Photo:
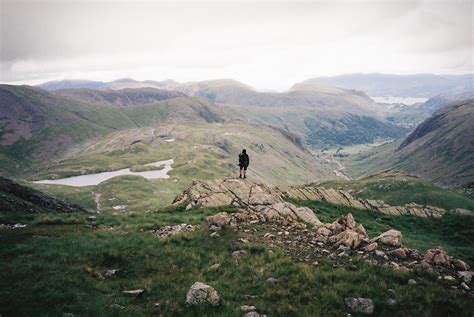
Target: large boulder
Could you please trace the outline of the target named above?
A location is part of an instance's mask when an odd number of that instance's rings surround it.
[[[377,242],[386,245],[390,246],[399,247],[401,246],[402,234],[401,232],[397,230],[392,229],[387,231],[372,239],[371,242]]]
[[[206,220],[208,227],[214,226],[219,227],[223,227],[229,225],[232,219],[231,215],[230,215],[226,212],[221,212],[214,215],[207,217]]]
[[[195,282],[188,291],[186,297],[185,303],[189,305],[199,305],[206,304],[215,306],[219,305],[220,297],[216,290],[212,287],[208,285],[201,282]]]
[[[335,240],[336,246],[343,245],[350,248],[356,248],[360,245],[361,237],[358,233],[350,229],[348,229],[331,238],[334,242]]]

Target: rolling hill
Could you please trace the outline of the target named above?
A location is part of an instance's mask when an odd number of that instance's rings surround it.
[[[111,92],[107,91],[96,94],[90,91],[66,92],[62,91],[57,94],[29,86],[22,86],[0,85],[0,172],[6,175],[12,175],[25,171],[37,163],[59,158],[77,145],[92,141],[98,138],[119,130],[156,125],[165,122],[214,122],[223,120],[218,112],[224,112],[204,99],[184,97],[180,94],[153,90],[126,90],[118,92]],[[155,102],[151,104],[147,103],[164,97],[165,96],[179,97]],[[90,103],[97,95],[101,102]],[[117,103],[122,106],[134,103],[134,107],[118,107]],[[69,94],[75,97],[65,97]],[[141,106],[141,101],[147,104]]]
[[[83,102],[94,104],[102,104],[113,105],[123,107],[150,104],[160,101],[180,97],[186,97],[186,94],[153,88],[142,88],[132,89],[128,88],[120,90],[107,90],[85,89],[67,89],[54,91],[53,94]]]
[[[349,172],[355,176],[359,176],[390,168],[412,173],[442,185],[463,185],[474,181],[474,131],[472,123],[474,119],[474,100],[455,102],[440,109],[422,123],[409,135],[403,140],[387,144],[357,158],[348,167]]]
[[[377,139],[397,138],[402,136],[409,130],[383,119],[381,111],[369,97],[362,92],[320,85],[308,84],[297,84],[285,93],[259,92],[252,88],[234,80],[215,80],[211,81],[167,85],[162,88],[183,92],[190,95],[205,97],[214,102],[235,110],[242,119],[254,123],[268,124],[282,128],[300,135],[306,145],[314,148],[371,142]]]

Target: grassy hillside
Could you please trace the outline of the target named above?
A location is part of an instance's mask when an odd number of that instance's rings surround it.
[[[238,176],[238,153],[245,147],[250,156],[249,178],[272,185],[299,184],[334,177],[332,171],[315,158],[301,146],[295,135],[271,127],[237,123],[203,123],[201,124],[169,124],[154,128],[144,128],[117,132],[100,140],[80,148],[61,161],[41,165],[34,171],[22,176],[35,180],[55,178],[119,169],[163,160],[174,159],[173,169],[169,174],[172,178],[161,180],[147,180],[136,176],[118,177],[105,182],[95,187],[68,188],[64,186],[50,185],[33,185],[37,188],[76,201],[87,196],[88,206],[94,199],[94,194],[101,194],[100,202],[103,208],[111,210],[113,206],[127,205],[128,210],[155,210],[170,203],[175,196],[190,185],[194,179],[211,179]],[[172,138],[174,142],[165,142]]]
[[[471,126],[474,119],[474,101],[460,101],[440,109],[422,123],[409,135],[402,141],[394,142],[361,154],[348,162],[347,171],[355,177],[374,173],[389,168],[396,169],[415,174],[438,184],[445,185],[462,185],[474,181],[474,131]]]
[[[225,112],[204,99],[183,97],[178,93],[149,89],[127,90],[115,92],[96,92],[88,90],[54,93],[28,86],[18,86],[0,85],[0,173],[7,175],[16,175],[27,172],[37,164],[59,158],[83,144],[117,131],[139,127],[156,126],[166,122],[218,122],[223,120],[221,116]],[[132,107],[116,107],[118,106],[134,105]],[[167,97],[172,99],[155,101]],[[62,95],[69,95],[68,99]]]
[[[140,88],[136,89],[108,90],[84,89],[70,89],[58,90],[53,93],[56,95],[61,96],[83,102],[95,104],[104,104],[124,107],[148,104],[152,104],[163,100],[181,97],[185,97],[183,93],[169,91],[153,88]]]
[[[122,113],[112,107],[83,104],[60,97],[55,96],[48,92],[36,88],[25,86],[16,86],[0,85],[0,149],[2,162],[0,172],[5,173],[18,172],[36,161],[44,161],[59,156],[76,144],[84,142],[120,129],[129,128],[134,126],[133,122]],[[14,170],[7,170],[11,166]]]
[[[78,205],[71,204],[52,197],[28,187],[19,184],[11,180],[0,177],[0,213],[11,213],[15,214],[30,213],[54,213],[77,212],[85,212],[84,208]]]
[[[242,316],[241,305],[255,305],[259,312],[272,316],[340,316],[348,313],[344,303],[344,297],[357,296],[373,298],[376,316],[472,316],[472,299],[449,290],[449,282],[437,280],[434,275],[414,275],[384,268],[370,266],[358,259],[343,267],[333,267],[331,263],[323,261],[318,266],[296,263],[281,252],[270,253],[263,244],[239,244],[233,231],[225,230],[218,239],[209,237],[208,230],[202,227],[196,231],[161,240],[148,231],[162,226],[181,223],[201,224],[205,217],[220,211],[215,209],[190,210],[172,209],[152,213],[115,216],[101,213],[93,224],[80,215],[42,216],[25,216],[21,221],[28,224],[26,228],[14,230],[1,229],[0,256],[7,261],[0,261],[0,314],[5,315],[62,315],[68,313],[79,315],[148,316],[152,315],[175,316]],[[366,222],[369,234],[375,234],[392,225],[405,229],[415,226],[421,234],[405,234],[408,246],[426,245],[430,242],[444,245],[455,254],[462,249],[451,249],[447,242],[454,238],[445,235],[450,228],[458,230],[460,225],[465,238],[472,234],[473,224],[452,219],[419,219],[383,216],[351,209],[357,221]],[[192,307],[184,304],[187,289],[196,281],[202,281],[214,287],[222,297],[219,307]],[[328,205],[311,205],[323,220],[334,220],[340,214],[347,212]],[[146,292],[140,297],[128,297],[121,291],[143,288]],[[388,304],[389,294],[386,289],[393,289],[397,295],[395,307]],[[232,257],[231,252],[242,248],[249,252],[244,256],[239,258]],[[408,278],[417,278],[419,286],[407,285]],[[265,281],[272,276],[280,281],[274,286]],[[113,276],[107,277],[105,271],[111,269],[120,269]],[[7,223],[14,220],[0,215],[0,222]],[[222,265],[216,270],[209,269],[215,263]],[[449,221],[456,227],[448,226]]]
[[[440,207],[449,210],[460,208],[464,208],[470,210],[474,210],[474,200],[460,191],[453,189],[443,188],[435,185],[418,177],[394,171],[388,171],[382,173],[355,180],[347,181],[332,181],[324,182],[317,185],[326,188],[340,188],[346,190],[350,190],[356,197],[366,199],[380,199],[391,205],[402,205],[413,202],[423,205],[430,205]]]

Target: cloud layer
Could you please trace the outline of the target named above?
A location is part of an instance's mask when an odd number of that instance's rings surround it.
[[[122,77],[157,80],[171,78],[181,81],[217,78],[234,78],[260,88],[285,89],[295,82],[315,76],[360,72],[418,73],[473,73],[473,5],[472,1],[432,2],[404,1],[364,2],[360,1],[280,3],[260,2],[183,2],[173,3],[154,1],[113,3],[109,1],[20,1],[3,0],[1,4],[0,55],[0,82],[34,83],[46,80],[72,78],[110,80]]]

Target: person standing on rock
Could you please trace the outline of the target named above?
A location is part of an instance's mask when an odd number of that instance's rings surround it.
[[[246,178],[246,171],[249,165],[249,157],[247,153],[246,154],[246,149],[243,149],[241,153],[239,155],[239,160],[240,174],[239,178]]]

